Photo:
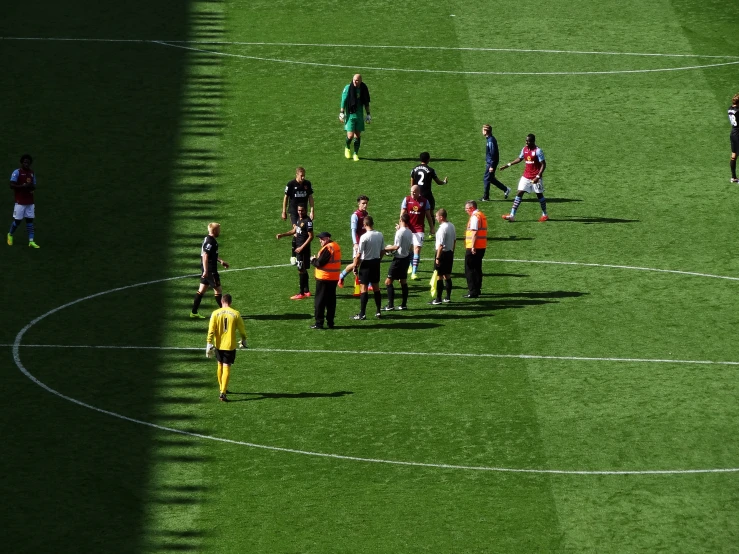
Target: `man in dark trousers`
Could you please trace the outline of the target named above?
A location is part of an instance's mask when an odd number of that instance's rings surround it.
[[[495,174],[499,163],[500,157],[497,141],[493,135],[491,125],[485,124],[482,128],[482,133],[486,140],[486,168],[483,177],[483,194],[481,201],[485,202],[490,200],[489,196],[490,186],[491,183],[504,192],[504,198],[507,199],[510,193],[510,189],[496,178]]]
[[[298,217],[297,221],[293,224],[293,229],[287,232],[276,234],[278,240],[283,237],[292,236],[294,241],[293,257],[295,258],[299,276],[299,285],[300,291],[298,294],[291,296],[291,300],[300,300],[310,297],[309,285],[308,266],[310,262],[310,245],[313,239],[313,224],[312,219],[306,216],[306,208],[303,204],[297,206]]]
[[[487,240],[487,220],[485,215],[477,208],[477,204],[474,200],[466,201],[465,210],[469,217],[465,233],[465,274],[467,281],[468,289],[468,293],[462,297],[467,298],[477,298],[481,295],[482,276],[482,261],[486,252]]]
[[[315,322],[310,329],[324,329],[324,316],[329,329],[334,329],[336,305],[336,290],[341,269],[341,253],[340,246],[335,242],[331,240],[331,233],[323,232],[318,235],[321,246],[318,254],[310,259],[310,263],[315,267],[316,288],[315,301]]]

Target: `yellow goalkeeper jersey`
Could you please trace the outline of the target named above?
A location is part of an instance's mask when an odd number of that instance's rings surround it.
[[[209,324],[207,342],[214,345],[218,350],[235,350],[238,345],[236,339],[236,332],[238,331],[242,339],[246,339],[246,334],[243,319],[238,311],[230,307],[225,307],[216,310],[212,313]]]

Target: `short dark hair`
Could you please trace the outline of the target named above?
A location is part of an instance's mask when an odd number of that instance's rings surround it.
[[[474,200],[468,200],[465,204],[465,206],[469,205],[476,209],[477,207],[477,202]]]
[[[400,217],[400,219],[403,223],[408,224],[410,220],[409,215],[408,213],[403,213]]]
[[[365,195],[361,195],[357,197],[357,203],[363,200],[369,202],[369,197]]]
[[[233,304],[232,303],[232,295],[228,294],[224,294],[221,300],[223,304],[224,302],[229,305]]]
[[[531,133],[527,135],[527,139],[534,143],[536,142],[536,138],[534,134]]]
[[[366,225],[370,227],[373,227],[374,225],[374,221],[372,217],[373,216],[367,215],[363,220],[364,225]]]
[[[297,209],[302,207],[303,209],[307,209],[307,207],[305,203],[300,203],[296,205],[296,212],[297,210]]]
[[[421,154],[420,152],[419,158],[422,163],[428,163],[430,160],[430,154],[427,152],[422,152]]]
[[[28,163],[33,163],[33,159],[31,155],[29,154],[23,154],[20,159],[20,163],[22,164],[26,159],[30,162]]]
[[[440,208],[437,212],[438,215],[444,219],[447,219],[447,212],[444,208]]]

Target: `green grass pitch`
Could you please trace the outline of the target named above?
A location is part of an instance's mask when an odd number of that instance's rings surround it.
[[[9,176],[24,151],[33,154],[38,179],[35,251],[27,248],[24,224],[0,255],[4,281],[2,300],[2,549],[14,553],[230,553],[737,552],[739,548],[739,431],[737,317],[736,192],[730,183],[727,109],[739,86],[739,56],[733,34],[739,5],[698,0],[513,2],[267,1],[100,2],[33,0],[4,8],[0,60],[4,77],[0,167]],[[367,194],[379,230],[390,240],[415,159],[424,150],[448,185],[436,188],[437,201],[463,236],[466,199],[481,197],[485,123],[491,123],[505,162],[514,159],[532,131],[546,154],[549,223],[538,223],[539,204],[527,197],[512,225],[500,220],[511,206],[495,188],[484,206],[490,226],[482,299],[465,302],[462,254],[455,263],[453,304],[428,306],[428,246],[406,311],[355,323],[358,301],[342,290],[335,331],[311,332],[313,303],[289,301],[299,284],[286,241],[276,242],[284,186],[301,164],[315,187],[316,230],[332,232],[349,256],[349,219],[358,194]],[[220,253],[233,267],[221,279],[245,318],[250,349],[238,354],[231,381],[232,403],[218,403],[214,363],[204,357],[206,323],[187,318],[195,288],[200,244],[209,221],[221,222]],[[363,136],[360,163],[343,159],[343,131],[337,119],[341,89],[358,70],[371,90],[373,122]],[[514,188],[522,165],[498,175]],[[9,225],[13,197],[7,192],[3,207]],[[209,295],[200,311],[216,307]]]

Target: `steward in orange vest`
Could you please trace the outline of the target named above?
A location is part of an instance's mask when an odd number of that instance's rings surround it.
[[[331,233],[323,232],[318,235],[321,247],[317,255],[312,257],[310,262],[315,268],[316,287],[315,304],[315,323],[310,329],[324,329],[324,316],[329,329],[334,328],[336,305],[336,291],[341,270],[341,250],[339,245],[331,239]]]
[[[468,290],[468,294],[463,298],[477,298],[481,295],[482,275],[482,261],[484,257],[487,245],[487,220],[485,215],[481,211],[477,209],[477,203],[472,200],[465,203],[465,210],[469,216],[465,234],[465,275],[467,280]]]

